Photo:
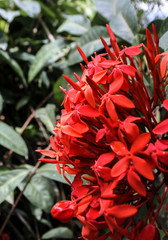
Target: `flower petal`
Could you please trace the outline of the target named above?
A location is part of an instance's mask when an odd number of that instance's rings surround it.
[[[84,105],[78,108],[78,112],[82,115],[89,117],[98,117],[99,115],[99,114],[98,110],[97,110],[91,106],[89,105]]]
[[[135,153],[141,151],[145,148],[148,143],[150,139],[150,133],[144,133],[140,135],[135,139],[135,140],[132,145],[130,152],[133,153]]]
[[[168,119],[167,119],[163,121],[156,126],[152,131],[153,133],[158,134],[164,134],[168,132]]]
[[[97,160],[95,164],[98,166],[103,166],[109,163],[114,159],[115,155],[114,153],[110,152],[102,154],[101,154]]]
[[[137,172],[139,172],[141,175],[150,180],[154,180],[154,175],[152,170],[152,166],[147,162],[141,158],[136,156],[133,156],[132,158],[133,164]]]
[[[117,95],[114,95],[110,96],[110,97],[114,103],[122,107],[127,108],[134,108],[135,106],[133,102],[125,96],[123,95],[115,94]]]
[[[146,196],[146,190],[144,185],[141,181],[140,177],[132,170],[129,170],[127,174],[127,178],[130,185],[133,189],[141,195],[144,196]]]
[[[113,177],[117,177],[119,176],[128,170],[129,165],[129,161],[128,157],[123,157],[125,158],[120,159],[113,167],[111,170],[111,176]]]
[[[110,143],[110,145],[112,149],[117,155],[122,156],[126,156],[124,155],[128,154],[128,150],[126,145],[123,143],[119,141],[114,141]]]
[[[131,205],[125,204],[120,204],[122,205],[118,205],[108,209],[107,212],[108,214],[113,216],[117,218],[125,218],[135,215],[137,212],[138,211],[136,207]]]

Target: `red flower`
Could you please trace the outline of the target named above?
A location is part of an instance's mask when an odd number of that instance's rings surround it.
[[[167,84],[167,53],[159,53],[159,42],[155,27],[153,27],[154,42],[149,30],[146,30],[147,42],[147,47],[143,44],[130,47],[124,47],[121,51],[109,26],[107,25],[111,45],[114,51],[113,52],[103,38],[101,39],[107,53],[96,55],[89,61],[81,48],[77,47],[86,65],[81,65],[83,73],[81,77],[75,74],[76,82],[64,75],[65,80],[71,85],[68,91],[61,88],[65,95],[61,118],[54,129],[55,136],[50,138],[51,150],[37,150],[49,158],[43,158],[39,161],[55,163],[60,174],[62,168],[62,174],[71,185],[71,201],[62,201],[54,205],[51,211],[53,216],[63,222],[68,222],[75,216],[82,224],[82,237],[87,240],[93,239],[104,240],[108,238],[116,240],[125,237],[131,240],[150,239],[157,240],[161,238],[155,224],[155,220],[159,226],[158,214],[164,201],[167,190],[168,154],[168,142],[167,138],[168,126],[168,113],[164,115],[160,122],[157,122],[157,112],[163,106],[168,111],[168,99],[165,100]],[[150,77],[153,82],[153,97],[149,94],[144,82],[145,73],[140,58],[137,62],[137,57],[140,53],[145,55],[148,69],[151,75]],[[146,205],[145,218],[140,220],[139,213],[141,207]],[[65,172],[76,175],[72,184],[66,177]],[[162,198],[158,197],[158,192],[163,185],[165,189]],[[141,46],[145,53],[141,53]]]

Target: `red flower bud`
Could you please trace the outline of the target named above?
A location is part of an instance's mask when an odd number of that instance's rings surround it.
[[[142,230],[139,236],[138,240],[142,240],[140,239],[146,240],[150,240],[148,239],[153,240],[160,240],[160,234],[158,230],[155,225],[151,224],[149,224],[145,226]]]
[[[69,222],[74,216],[74,207],[75,209],[74,204],[70,201],[61,201],[57,203],[52,207],[51,212],[52,216],[62,222],[65,223]]]

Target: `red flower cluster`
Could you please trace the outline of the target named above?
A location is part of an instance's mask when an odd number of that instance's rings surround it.
[[[130,47],[124,47],[120,50],[113,33],[107,24],[107,29],[110,36],[110,40],[113,52],[102,37],[101,39],[107,53],[96,55],[89,61],[82,50],[78,47],[79,52],[86,64],[85,66],[81,65],[83,73],[81,77],[76,74],[77,82],[75,82],[65,75],[64,77],[71,86],[68,91],[61,88],[65,94],[64,105],[61,118],[54,129],[55,136],[51,138],[51,150],[37,150],[51,159],[40,159],[40,161],[56,164],[58,171],[63,174],[66,179],[65,172],[76,175],[72,184],[71,201],[63,201],[55,204],[51,210],[52,216],[63,222],[68,222],[75,216],[82,224],[82,237],[87,240],[94,239],[101,240],[109,238],[116,240],[122,240],[124,236],[132,240],[148,239],[153,240],[160,240],[159,227],[168,235],[159,222],[158,214],[163,204],[167,190],[168,162],[168,112],[168,101],[165,90],[168,84],[167,77],[167,70],[168,52],[159,54],[159,42],[155,27],[153,26],[154,42],[150,31],[146,28],[147,47],[143,44]],[[139,57],[146,56],[147,65],[144,71]],[[151,88],[145,86],[145,73],[151,83]],[[140,211],[144,207],[145,217],[141,218]],[[163,194],[160,199],[159,192],[160,188],[164,188]],[[162,109],[162,116],[158,123],[158,115]]]

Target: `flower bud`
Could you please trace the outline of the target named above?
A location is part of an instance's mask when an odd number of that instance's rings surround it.
[[[52,207],[51,212],[52,216],[62,222],[65,223],[69,222],[74,216],[74,208],[75,208],[74,204],[70,201],[61,201],[57,203]]]
[[[153,240],[160,240],[160,234],[158,230],[154,224],[149,224],[145,226],[142,230],[140,234],[138,239],[141,240],[141,239],[146,240],[150,240],[148,239]]]

